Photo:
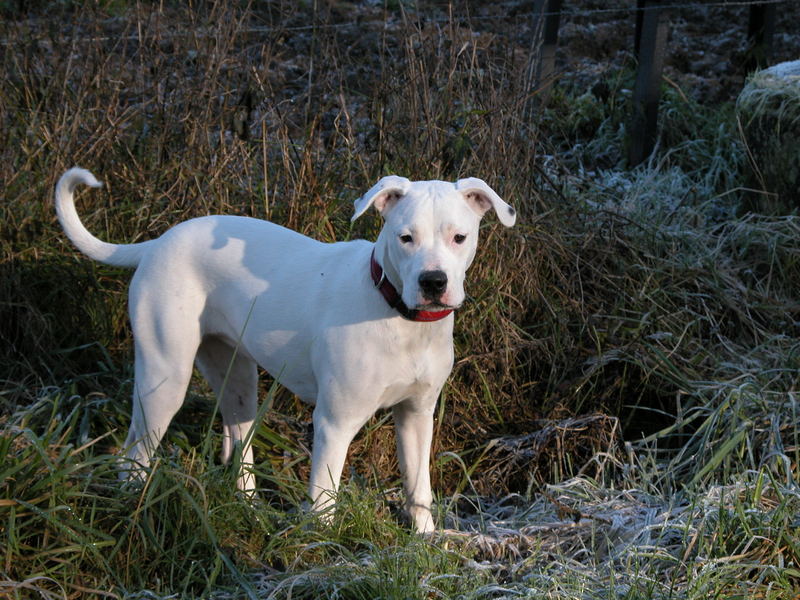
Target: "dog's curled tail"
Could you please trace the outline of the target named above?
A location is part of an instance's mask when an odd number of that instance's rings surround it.
[[[79,250],[92,259],[114,266],[131,268],[135,268],[139,263],[146,247],[151,242],[145,242],[134,244],[114,244],[105,242],[95,237],[85,228],[76,211],[74,201],[74,191],[78,184],[84,184],[95,188],[103,186],[88,170],[75,167],[65,172],[58,181],[55,192],[55,204],[57,216],[67,236]]]

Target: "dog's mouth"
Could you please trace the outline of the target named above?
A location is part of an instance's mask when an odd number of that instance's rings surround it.
[[[427,311],[431,312],[436,311],[451,310],[455,310],[460,308],[460,304],[456,305],[452,305],[446,304],[436,301],[428,303],[417,305],[414,310],[423,311]]]

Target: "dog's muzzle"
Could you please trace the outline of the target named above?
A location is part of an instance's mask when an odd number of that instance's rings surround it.
[[[453,308],[444,308],[440,310],[428,310],[410,309],[403,301],[396,289],[386,277],[385,272],[375,258],[373,249],[370,259],[370,273],[375,287],[381,294],[389,305],[396,310],[406,319],[414,321],[429,322],[441,320],[453,312]],[[435,301],[443,294],[447,284],[447,275],[441,271],[428,271],[420,274],[419,281],[424,296],[431,301]],[[435,298],[431,298],[426,294],[422,281],[424,277],[427,282],[426,284],[431,292],[436,294]]]

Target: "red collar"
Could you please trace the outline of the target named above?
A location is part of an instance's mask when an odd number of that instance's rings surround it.
[[[433,311],[410,309],[403,301],[400,295],[390,281],[386,277],[382,268],[375,258],[373,249],[370,261],[370,268],[371,276],[376,288],[383,296],[391,308],[393,308],[399,312],[401,316],[409,320],[421,322],[432,322],[440,320],[452,313],[454,309],[446,309],[438,311]]]

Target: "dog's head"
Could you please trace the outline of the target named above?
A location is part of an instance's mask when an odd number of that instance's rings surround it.
[[[385,224],[376,243],[376,256],[390,281],[397,289],[406,305],[411,308],[426,310],[458,307],[464,300],[464,278],[476,252],[480,220],[489,209],[494,209],[501,223],[509,228],[516,220],[515,209],[506,203],[482,180],[475,178],[462,179],[454,183],[439,181],[412,182],[403,177],[388,176],[383,178],[365,194],[355,202],[354,220],[374,205],[384,218]]]

